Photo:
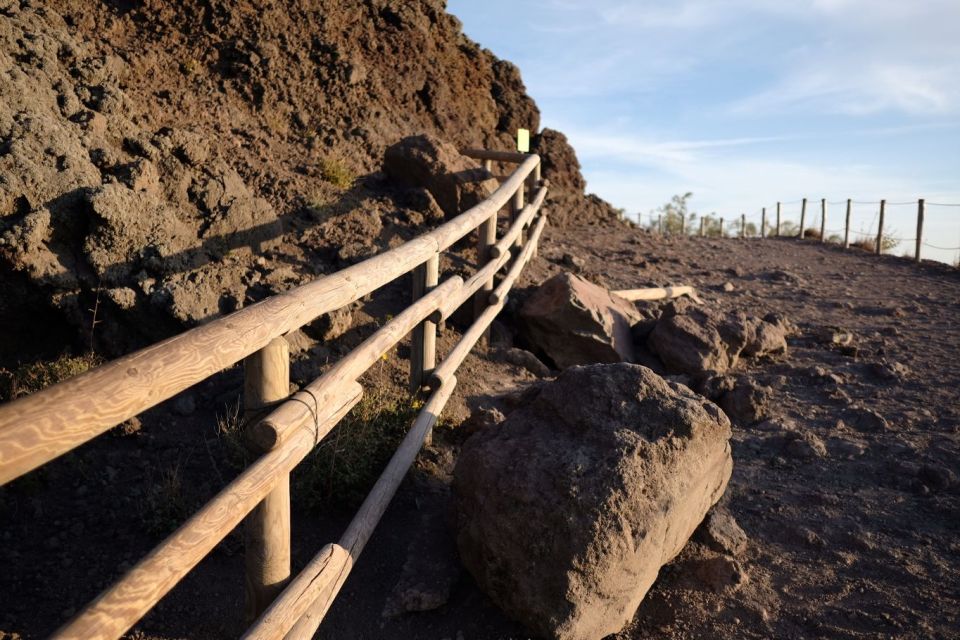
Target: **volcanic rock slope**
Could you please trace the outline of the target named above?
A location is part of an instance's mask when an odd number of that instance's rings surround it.
[[[39,2],[0,0],[0,329],[0,367],[35,357],[27,345],[75,340],[113,356],[303,282],[413,236],[429,217],[431,202],[393,187],[379,171],[385,148],[408,135],[427,133],[460,147],[511,148],[517,128],[539,129],[539,114],[516,69],[464,37],[457,19],[438,1],[391,2],[383,0],[234,2],[222,0],[120,2],[85,0]],[[553,223],[564,223],[567,210],[600,223],[617,218],[612,208],[595,197],[585,198],[576,158],[561,134],[548,130],[533,138],[555,187],[550,201],[565,203]]]

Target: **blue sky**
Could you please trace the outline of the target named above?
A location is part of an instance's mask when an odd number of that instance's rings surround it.
[[[933,202],[960,203],[960,0],[678,0],[674,2],[450,0],[448,9],[462,20],[467,35],[520,68],[527,88],[542,110],[542,126],[565,131],[578,153],[590,190],[632,213],[647,213],[679,192],[693,191],[692,208],[701,213],[759,215],[760,207],[804,198],[818,199],[905,202],[924,197]],[[926,216],[929,242],[942,246],[960,247],[960,207],[929,207]],[[906,239],[915,236],[915,205],[890,205],[887,224]],[[876,205],[855,205],[852,228],[867,231],[876,219]],[[958,252],[924,248],[925,255],[951,261]],[[831,206],[827,227],[842,218],[842,206]],[[799,204],[784,207],[786,217],[799,217]]]

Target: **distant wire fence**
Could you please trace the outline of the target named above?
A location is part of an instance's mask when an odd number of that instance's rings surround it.
[[[946,246],[941,241],[936,244],[927,241],[924,235],[924,222],[928,208],[960,208],[960,203],[929,202],[924,199],[903,202],[846,200],[842,201],[811,201],[806,198],[800,200],[776,203],[747,214],[728,216],[689,214],[685,216],[677,212],[637,214],[637,223],[662,235],[682,235],[706,237],[791,237],[811,239],[824,243],[842,244],[844,248],[855,247],[879,254],[888,253],[902,243],[912,243],[914,247],[912,258],[919,263],[923,247],[944,251],[955,251],[954,264],[960,263],[960,233],[958,233],[958,246]],[[889,207],[916,207],[916,232],[914,237],[902,238],[895,236],[885,224]],[[834,207],[841,207],[842,213],[836,216]]]

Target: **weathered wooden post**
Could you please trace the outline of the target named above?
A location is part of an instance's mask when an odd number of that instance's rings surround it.
[[[799,238],[803,239],[805,236],[805,221],[807,205],[807,198],[803,198],[802,202],[800,224]]]
[[[428,378],[429,374],[436,365],[435,354],[437,325],[429,320],[425,320],[414,328],[412,334],[410,364],[410,392],[416,392]],[[435,254],[426,262],[416,267],[412,273],[413,278],[412,297],[414,301],[424,296],[437,286],[439,277],[439,254]]]
[[[765,229],[766,225],[766,207],[762,208],[761,222],[760,235],[761,239],[766,238],[766,233]]]
[[[884,222],[886,201],[881,199],[880,204],[878,226],[878,230],[876,242],[875,252],[878,256],[882,254],[883,228]]]
[[[700,221],[699,237],[704,237],[705,229],[705,217],[701,216]]]
[[[745,239],[746,235],[746,229],[745,214],[741,213],[741,224],[740,237]]]
[[[658,217],[657,225],[658,229],[658,233],[663,236],[663,233],[662,214],[661,213]]]
[[[848,198],[846,202],[845,230],[844,233],[844,249],[849,248],[849,239],[850,223],[852,204],[852,200]]]
[[[278,478],[276,486],[247,516],[244,527],[245,565],[245,615],[248,622],[259,616],[282,590],[290,576],[291,566],[290,539],[290,501],[289,474]],[[289,345],[283,337],[276,337],[265,347],[244,359],[244,404],[245,416],[249,420],[265,408],[289,396]],[[258,449],[250,441],[251,448]]]
[[[925,204],[925,199],[918,199],[917,225],[916,238],[915,244],[916,248],[915,253],[915,258],[916,262],[921,262],[921,252],[923,228]]]
[[[497,220],[497,213],[495,212],[478,227],[477,248],[477,270],[481,269],[491,260],[490,249],[496,242]],[[483,285],[481,289],[474,295],[474,317],[478,317],[487,308],[489,296],[493,289],[493,279]],[[484,169],[491,172],[492,166],[492,161],[488,159],[483,162]]]
[[[719,220],[719,237],[723,238],[724,236],[724,218],[721,217]]]
[[[681,214],[680,219],[680,234],[681,236],[686,235],[686,230],[685,226],[686,216],[683,214]]]
[[[523,209],[524,205],[524,194],[523,185],[521,185],[514,194],[511,207],[511,222],[515,221]],[[523,248],[524,242],[525,231],[522,230],[518,235],[514,245],[517,249],[518,252]]]
[[[820,242],[823,243],[826,241],[826,230],[825,225],[827,210],[826,199],[822,197],[821,202],[821,219],[820,238]]]
[[[778,237],[780,236],[781,222],[781,203],[777,201],[776,208],[776,225],[775,236]]]
[[[529,191],[529,200],[532,201],[536,198],[536,192],[542,183],[542,166],[539,162],[531,173]],[[531,252],[531,259],[538,256],[538,242],[533,248]]]

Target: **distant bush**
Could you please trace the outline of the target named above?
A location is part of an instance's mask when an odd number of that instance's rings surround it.
[[[819,240],[821,236],[820,230],[815,228],[807,228],[804,232],[804,238],[814,239]]]

